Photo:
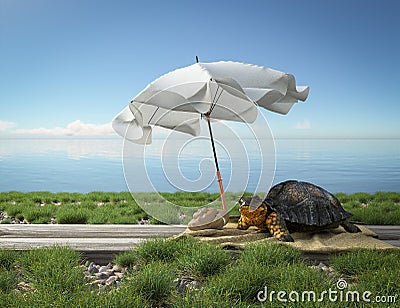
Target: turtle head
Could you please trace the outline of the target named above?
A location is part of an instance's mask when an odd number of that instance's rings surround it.
[[[263,201],[259,196],[256,195],[252,196],[241,196],[238,202],[240,206],[240,209],[246,207],[251,211],[253,211],[257,209],[262,205]]]
[[[247,206],[249,206],[251,201],[252,196],[242,196],[238,201],[238,203],[240,207],[241,208]]]

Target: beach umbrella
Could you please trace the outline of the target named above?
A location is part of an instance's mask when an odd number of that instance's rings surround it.
[[[151,143],[152,126],[158,126],[197,136],[200,132],[200,120],[207,121],[223,208],[226,209],[222,179],[219,168],[212,130],[211,119],[251,123],[255,121],[260,107],[279,114],[287,114],[295,103],[306,100],[309,90],[308,86],[297,86],[293,75],[285,73],[265,67],[250,64],[234,62],[215,62],[209,63],[199,62],[196,56],[196,63],[192,65],[172,71],[160,77],[149,84],[114,118],[112,125],[115,131],[120,135],[133,142],[147,144]]]

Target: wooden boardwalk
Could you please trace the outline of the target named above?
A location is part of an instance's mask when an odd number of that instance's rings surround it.
[[[48,224],[37,225],[31,224],[0,225],[0,249],[3,248],[19,250],[28,250],[28,249],[55,245],[68,246],[79,251],[83,257],[100,264],[105,264],[111,261],[115,255],[133,248],[135,244],[148,238],[161,237],[167,237],[176,235],[186,230],[186,226],[178,225],[82,225],[60,225],[56,224],[52,225]]]
[[[368,228],[377,234],[378,234],[378,239],[379,239],[388,243],[394,246],[400,247],[400,226],[379,225],[366,225],[367,229]]]
[[[131,249],[139,242],[149,238],[174,236],[186,230],[186,226],[178,225],[56,225],[45,224],[41,225],[27,224],[0,224],[0,248],[20,250],[27,250],[33,248],[56,245],[68,246],[81,252],[83,257],[100,264],[105,264],[111,261],[115,255]],[[400,226],[376,226],[368,225],[367,227],[378,234],[378,238],[395,246],[400,247]],[[320,257],[316,256],[316,260]]]

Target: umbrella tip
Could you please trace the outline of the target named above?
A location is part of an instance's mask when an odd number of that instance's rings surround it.
[[[198,56],[196,56],[196,63],[200,62],[199,61]]]

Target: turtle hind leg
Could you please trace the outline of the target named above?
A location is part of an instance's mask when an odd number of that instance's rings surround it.
[[[352,233],[362,232],[357,226],[347,221],[344,221],[339,224],[347,231],[347,232]]]
[[[266,222],[266,224],[269,230],[270,234],[276,238],[280,241],[289,242],[294,242],[294,241],[287,228],[284,220],[280,215],[275,212],[273,212],[267,217]]]

